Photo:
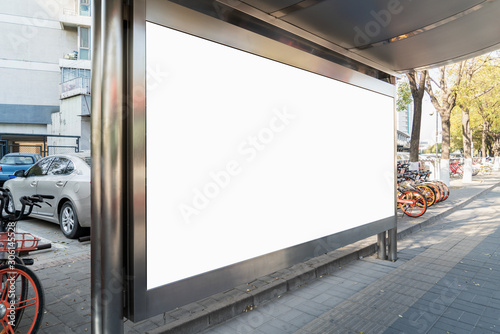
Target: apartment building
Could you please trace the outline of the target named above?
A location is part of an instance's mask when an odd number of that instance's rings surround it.
[[[50,154],[90,149],[90,84],[91,62],[91,0],[18,0],[16,1],[3,1],[0,5],[0,87],[0,154],[10,151],[38,151],[43,154]]]

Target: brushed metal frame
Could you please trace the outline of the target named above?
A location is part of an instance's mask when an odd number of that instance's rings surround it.
[[[127,118],[128,178],[127,194],[129,194],[127,207],[128,224],[126,252],[127,295],[125,316],[134,321],[140,321],[178,306],[195,301],[258,277],[305,260],[306,259],[396,227],[396,209],[393,216],[325,237],[225,267],[206,273],[153,289],[147,290],[147,252],[146,179],[147,175],[146,156],[146,64],[146,21],[166,26],[303,69],[394,98],[395,90],[393,85],[317,57],[311,54],[290,47],[214,18],[165,0],[134,0],[131,13],[129,44],[128,48],[127,87],[129,114]]]

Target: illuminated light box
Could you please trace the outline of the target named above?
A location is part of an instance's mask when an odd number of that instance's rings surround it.
[[[394,217],[394,128],[393,97],[381,94],[153,23],[146,23],[146,65],[148,77],[146,82],[147,232],[147,289],[151,290],[283,250],[371,223]],[[274,265],[287,264],[288,251],[273,257]],[[263,274],[252,268],[250,273]]]

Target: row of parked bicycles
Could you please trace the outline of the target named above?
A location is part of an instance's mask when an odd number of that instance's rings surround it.
[[[493,172],[493,168],[490,163],[473,162],[472,167],[472,176],[478,175],[487,175]],[[451,161],[449,162],[450,172],[450,176],[463,176],[464,172],[464,165],[462,164],[458,161]]]
[[[436,180],[432,181],[428,180],[431,171],[409,171],[409,164],[402,163],[398,164],[397,193],[397,207],[405,214],[411,217],[417,217],[421,216],[426,212],[427,208],[439,202],[446,200],[449,196],[449,189],[445,183]]]

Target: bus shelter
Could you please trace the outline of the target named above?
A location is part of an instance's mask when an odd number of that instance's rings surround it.
[[[333,0],[316,1],[160,0],[94,0],[92,103],[92,332],[97,333],[123,333],[123,316],[137,322],[373,235],[377,235],[381,259],[397,259],[395,190],[396,136],[394,105],[396,77],[402,72],[442,65],[498,49],[499,1],[379,1],[361,2]]]

